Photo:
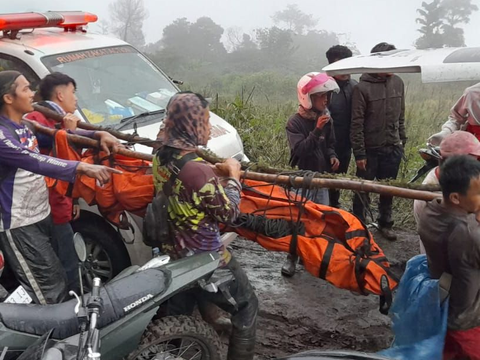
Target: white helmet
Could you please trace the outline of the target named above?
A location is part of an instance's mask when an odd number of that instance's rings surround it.
[[[337,93],[339,92],[339,87],[336,82],[333,78],[324,73],[315,72],[311,72],[303,76],[299,81],[297,85],[297,89],[298,99],[300,103],[304,108],[308,110],[313,107],[312,102],[310,97],[312,94],[332,92],[333,91]]]

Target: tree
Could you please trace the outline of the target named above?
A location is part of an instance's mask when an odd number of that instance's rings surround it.
[[[226,52],[225,48],[221,40],[224,30],[221,26],[217,24],[209,17],[201,17],[194,23],[190,27],[191,46],[195,51],[195,55],[202,60],[210,61],[218,57],[222,57]]]
[[[148,15],[148,13],[144,6],[144,0],[117,0],[109,5],[111,22],[113,29],[113,33],[115,34],[123,40],[137,47],[143,47],[145,44],[145,38],[143,30],[143,24]]]
[[[288,4],[286,9],[281,11],[277,11],[272,17],[275,25],[285,24],[288,30],[294,31],[298,34],[304,34],[305,31],[312,29],[318,24],[318,19],[313,18],[313,15],[309,15],[303,12],[299,9],[297,5]]]
[[[163,36],[161,41],[163,48],[172,52],[180,54],[184,53],[187,49],[186,48],[190,41],[190,29],[191,23],[185,18],[180,18],[175,20],[170,24],[164,28],[163,32]]]
[[[422,8],[416,11],[421,15],[415,21],[421,25],[419,31],[422,35],[416,41],[416,46],[418,49],[433,48],[441,48],[444,44],[443,35],[441,32],[443,24],[443,18],[445,11],[444,7],[441,6],[441,0],[435,0],[430,3],[422,2]]]
[[[242,35],[243,33],[241,28],[237,26],[233,27],[227,28],[225,33],[226,37],[226,42],[227,50],[230,52],[238,50],[242,42]]]
[[[275,26],[274,27],[268,28],[259,29],[255,30],[257,39],[259,46],[260,50],[274,58],[289,56],[294,50],[292,46],[293,42],[292,35],[292,31],[288,30],[281,29]]]
[[[239,46],[238,49],[239,50],[249,51],[252,50],[256,50],[258,49],[258,45],[253,41],[252,37],[248,34],[244,33],[242,37],[242,41]]]
[[[442,2],[445,12],[444,18],[445,22],[442,27],[444,38],[444,42],[446,46],[454,47],[465,46],[464,33],[463,29],[458,27],[460,25],[469,23],[471,14],[475,11],[478,11],[478,5],[472,4],[472,0],[443,0]]]
[[[475,11],[478,11],[478,5],[472,4],[472,0],[434,0],[430,3],[422,2],[422,8],[416,11],[421,15],[416,20],[421,26],[418,31],[422,34],[416,41],[416,47],[420,49],[429,48],[440,48],[445,46],[452,47],[458,47],[465,46],[464,31],[460,26],[469,23],[471,14]]]
[[[173,23],[164,28],[163,32],[163,36],[161,41],[163,46],[162,52],[169,53],[177,56],[182,57],[186,60],[207,61],[216,61],[226,53],[225,47],[220,41],[224,31],[222,27],[214,22],[210,17],[200,17],[196,22],[192,23],[185,18],[176,19]]]

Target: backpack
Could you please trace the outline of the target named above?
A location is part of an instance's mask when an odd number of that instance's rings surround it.
[[[167,182],[163,186],[163,191],[158,192],[158,193],[147,207],[145,216],[143,222],[143,240],[146,245],[152,247],[163,247],[161,245],[174,246],[173,236],[168,212],[169,198],[172,194],[172,189],[182,169],[187,162],[196,158],[198,156],[194,153],[189,153],[179,159],[175,159],[170,167],[171,175]]]

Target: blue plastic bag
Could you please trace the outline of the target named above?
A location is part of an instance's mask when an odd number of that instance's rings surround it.
[[[404,360],[442,360],[442,356],[447,328],[448,300],[440,303],[439,281],[430,277],[426,255],[418,255],[408,261],[406,270],[400,282],[396,296],[390,312],[393,323],[392,327],[396,338],[391,348],[379,353],[391,359]]]

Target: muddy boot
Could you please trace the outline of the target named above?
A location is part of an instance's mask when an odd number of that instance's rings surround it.
[[[298,260],[298,256],[296,255],[288,254],[287,258],[282,267],[281,271],[282,275],[289,277],[291,277],[295,274],[296,268],[296,264]]]
[[[390,228],[384,227],[380,227],[379,230],[384,237],[388,240],[393,241],[397,240],[397,236],[395,232]]]
[[[201,315],[204,321],[211,325],[215,330],[215,331],[219,333],[224,332],[231,333],[232,324],[230,318],[225,317],[225,314],[214,304],[210,302],[203,301],[202,298],[198,303],[198,308]]]
[[[237,336],[233,334],[230,338],[229,343],[227,358],[227,360],[253,360],[254,356],[254,351],[256,339],[254,334],[250,336]]]

